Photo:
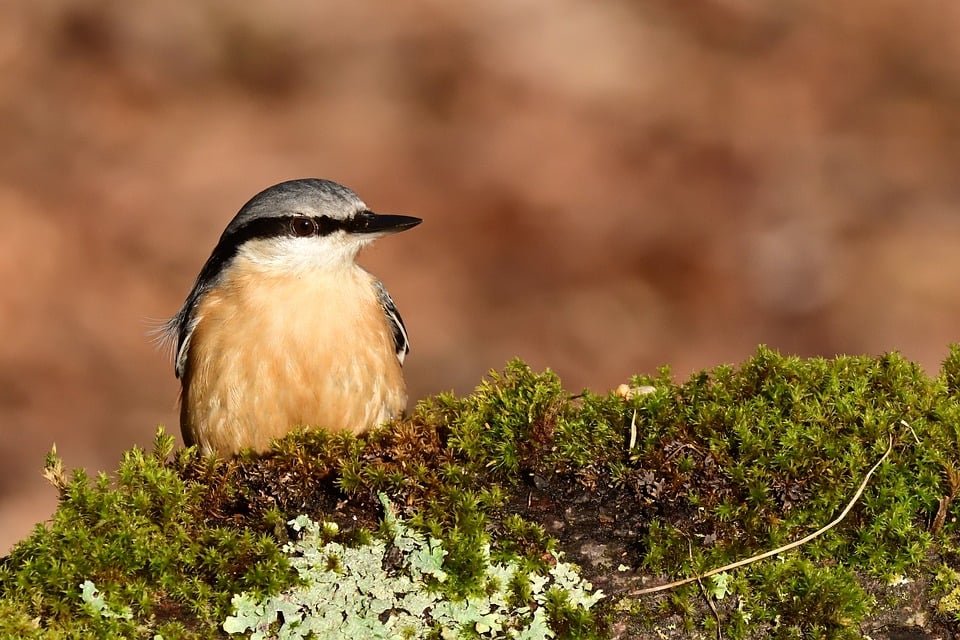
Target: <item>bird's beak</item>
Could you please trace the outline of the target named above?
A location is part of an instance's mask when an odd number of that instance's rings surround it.
[[[363,235],[383,235],[395,233],[409,229],[421,223],[423,219],[402,215],[378,214],[368,211],[357,213],[349,224],[349,233]]]

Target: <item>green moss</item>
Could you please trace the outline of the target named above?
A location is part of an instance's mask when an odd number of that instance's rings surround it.
[[[172,439],[159,435],[155,453],[128,452],[113,477],[65,476],[53,456],[46,472],[60,492],[61,504],[55,516],[0,562],[0,636],[31,637],[216,637],[238,593],[252,606],[304,585],[281,548],[301,535],[287,523],[298,516],[338,523],[337,544],[359,549],[391,535],[376,495],[386,493],[407,527],[438,540],[444,551],[442,592],[453,601],[492,597],[489,568],[498,564],[517,568],[504,582],[506,605],[519,607],[535,596],[530,577],[549,575],[561,550],[580,564],[585,578],[601,585],[610,597],[588,611],[571,589],[545,589],[543,608],[552,612],[546,623],[561,638],[595,637],[614,627],[633,636],[713,632],[718,623],[705,598],[712,599],[725,637],[853,637],[883,611],[907,601],[889,586],[895,576],[908,576],[927,596],[916,601],[941,603],[928,617],[947,630],[960,631],[954,609],[956,584],[934,577],[958,550],[960,471],[960,349],[954,346],[936,378],[899,356],[798,359],[762,348],[740,367],[721,366],[676,384],[666,370],[630,382],[654,388],[647,394],[568,394],[552,372],[538,373],[516,360],[462,399],[446,393],[420,402],[410,418],[361,437],[313,431],[292,434],[263,456],[246,454],[229,460],[202,459],[193,449],[171,455]],[[709,580],[657,595],[637,596],[635,590],[652,582],[692,575],[805,536],[836,516],[892,438],[894,448],[847,519],[798,551],[727,573],[722,586]]]
[[[766,627],[771,638],[845,638],[860,638],[858,623],[875,604],[859,583],[855,575],[847,567],[819,566],[795,554],[784,561],[761,564],[749,574],[747,587],[741,591],[748,603],[749,619],[754,628]],[[742,632],[750,628],[745,625]]]
[[[948,566],[942,566],[937,572],[935,578],[935,588],[934,593],[939,597],[936,608],[937,612],[955,621],[960,622],[960,572]]]
[[[21,612],[19,616],[0,623],[1,636],[24,624],[24,619],[37,620],[47,637],[143,637],[146,627],[158,629],[171,619],[200,636],[208,636],[228,611],[231,594],[244,590],[271,593],[294,579],[275,540],[255,532],[212,525],[202,511],[202,486],[185,482],[163,458],[172,445],[171,436],[158,434],[157,454],[151,455],[135,449],[124,456],[113,484],[103,475],[91,481],[81,470],[65,480],[56,457],[48,459],[48,472],[59,486],[61,503],[50,524],[39,527],[0,564],[1,606]]]

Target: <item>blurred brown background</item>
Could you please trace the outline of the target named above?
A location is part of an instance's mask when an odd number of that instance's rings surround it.
[[[122,449],[150,443],[157,422],[177,430],[173,368],[145,336],[149,320],[175,312],[226,222],[255,191],[286,178],[320,175],[346,183],[377,210],[420,215],[424,225],[367,251],[362,262],[385,280],[406,319],[414,347],[406,367],[413,399],[442,390],[468,391],[487,371],[518,355],[559,372],[568,388],[609,389],[633,374],[669,363],[677,375],[747,357],[760,342],[800,355],[900,351],[934,371],[960,330],[960,38],[960,4],[875,0],[750,2],[746,0],[467,1],[238,3],[228,0],[149,4],[112,0],[53,0],[9,3],[0,22],[0,522],[0,552],[50,514],[55,493],[39,476],[44,454],[55,441],[68,465],[113,470]]]

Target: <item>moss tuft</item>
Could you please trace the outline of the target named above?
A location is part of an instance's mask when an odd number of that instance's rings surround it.
[[[171,620],[189,630],[214,629],[229,609],[230,594],[245,590],[264,593],[276,591],[293,580],[287,561],[274,540],[249,530],[215,526],[203,511],[203,486],[186,482],[165,460],[173,439],[159,431],[153,455],[134,448],[123,457],[113,484],[103,474],[92,480],[80,470],[59,485],[60,505],[49,525],[39,527],[0,564],[0,604],[21,613],[0,625],[4,633],[13,631],[4,625],[10,620],[18,629],[29,619],[51,637],[135,637],[143,635],[145,622],[158,629]],[[47,469],[60,467],[59,459],[50,456]]]

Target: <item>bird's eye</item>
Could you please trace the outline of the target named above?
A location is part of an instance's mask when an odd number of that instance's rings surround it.
[[[291,223],[291,230],[293,234],[298,237],[306,237],[316,234],[317,230],[317,225],[316,221],[308,217],[295,217]]]

